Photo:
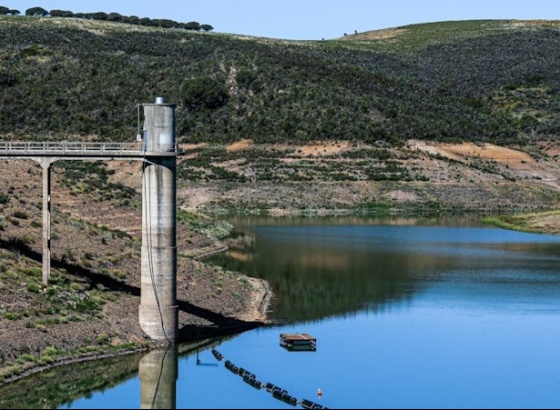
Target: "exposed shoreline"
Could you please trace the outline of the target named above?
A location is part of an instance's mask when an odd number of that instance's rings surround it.
[[[252,288],[246,310],[230,321],[216,326],[199,326],[195,332],[193,328],[180,332],[178,344],[186,343],[239,333],[269,324],[266,313],[273,295],[269,285],[265,280],[247,277]],[[149,342],[141,346],[121,350],[90,353],[76,356],[61,357],[49,364],[31,367],[20,373],[7,376],[4,380],[0,380],[0,387],[16,382],[32,375],[63,366],[85,362],[98,360],[150,351],[164,346],[156,342]]]
[[[266,314],[269,308],[273,294],[267,281],[242,275],[251,288],[246,295],[243,309],[230,316],[223,316],[223,320],[219,323],[198,323],[191,325],[185,325],[180,329],[178,344],[187,343],[240,333],[270,324]],[[0,380],[0,387],[18,381],[34,374],[67,365],[148,351],[164,346],[155,342],[140,338],[137,329],[131,329],[129,340],[136,340],[129,347],[112,351],[110,346],[105,350],[75,355],[70,350],[67,355],[61,355],[48,364],[38,364],[34,366],[30,363],[20,371],[6,374]],[[498,217],[486,222],[496,224],[501,220],[509,223],[503,228],[522,230],[546,234],[560,234],[560,211],[549,211],[542,213],[519,214],[514,217],[502,218]],[[10,329],[3,329],[0,344],[0,351],[5,350],[10,343],[6,339],[6,334],[11,334],[14,343],[19,339],[26,338],[26,329],[22,329],[18,332],[10,333]],[[203,249],[199,249],[193,253],[206,252],[191,257],[197,261],[208,256],[222,251],[227,248],[219,243]],[[132,322],[137,321],[137,310],[128,311],[121,306],[119,311],[126,311],[127,320]],[[64,337],[73,338],[71,333],[60,335]],[[127,306],[131,306],[138,301],[133,300]],[[80,346],[78,340],[76,346]],[[542,221],[546,222],[544,227]]]

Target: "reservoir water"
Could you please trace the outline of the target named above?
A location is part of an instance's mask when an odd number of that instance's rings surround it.
[[[30,390],[44,389],[43,402],[26,403],[27,407],[95,408],[303,408],[302,400],[331,408],[560,408],[560,237],[516,232],[484,226],[467,219],[410,220],[347,218],[246,219],[232,220],[236,230],[227,241],[230,250],[207,261],[268,280],[275,295],[268,314],[275,324],[226,338],[107,362],[79,368],[87,380],[80,395],[64,396],[69,387],[55,371],[28,380]],[[280,333],[306,333],[317,339],[316,350],[290,351],[279,345]],[[262,385],[260,389],[225,367],[225,360],[253,374]],[[284,389],[298,402],[286,402],[263,388],[267,382]],[[16,402],[0,398],[5,409]],[[224,357],[219,361],[212,352],[213,348]]]

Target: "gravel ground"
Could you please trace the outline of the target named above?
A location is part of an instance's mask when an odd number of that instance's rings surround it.
[[[7,198],[0,205],[0,386],[50,366],[158,347],[140,328],[138,318],[140,302],[140,263],[141,211],[135,206],[116,206],[114,199],[101,199],[74,192],[60,183],[61,175],[54,173],[52,187],[52,273],[47,287],[42,284],[42,249],[40,168],[25,160],[1,163],[0,193],[7,193]],[[215,235],[201,230],[208,221],[198,221],[198,229],[181,223],[177,227],[178,258],[177,267],[177,296],[180,343],[242,332],[266,324],[266,310],[272,294],[267,282],[232,272],[228,272],[198,260],[204,255],[225,249]],[[99,301],[98,308],[82,309]]]
[[[63,323],[54,323],[44,327],[27,327],[28,318],[24,317],[18,320],[9,320],[4,317],[0,319],[0,352],[2,360],[0,364],[1,385],[12,382],[35,372],[43,370],[47,367],[127,353],[158,347],[158,343],[151,341],[140,328],[138,318],[138,310],[140,303],[139,289],[131,285],[129,289],[124,289],[115,300],[106,303],[100,314],[85,319]],[[184,271],[178,276],[177,300],[179,308],[179,342],[189,342],[224,335],[238,333],[267,324],[266,311],[272,295],[267,282],[262,280],[238,275],[225,275],[214,272],[207,266],[200,262],[192,261],[193,267],[200,272],[195,279]],[[69,356],[61,355],[54,361],[46,365],[28,361],[23,364],[17,373],[7,371],[22,355],[40,357],[53,348],[58,351],[75,352],[85,347],[96,347],[95,351]],[[112,346],[120,346],[124,343],[129,343],[126,348],[113,351]],[[214,284],[219,279],[221,284],[221,291],[218,295]],[[2,303],[6,302],[6,294],[2,294]]]

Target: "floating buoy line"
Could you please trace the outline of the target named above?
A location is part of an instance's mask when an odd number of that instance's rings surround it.
[[[223,360],[225,359],[223,355],[215,349],[212,349],[211,352],[218,361],[224,361],[224,366],[233,373],[240,376],[245,383],[258,390],[264,389],[266,391],[272,394],[272,397],[282,401],[293,406],[300,405],[306,409],[329,409],[326,406],[319,404],[307,399],[298,400],[298,399],[289,394],[287,390],[273,384],[269,382],[263,383],[257,379],[255,374],[241,367],[238,367],[229,360]],[[318,389],[318,396],[321,397],[322,393],[320,389]]]

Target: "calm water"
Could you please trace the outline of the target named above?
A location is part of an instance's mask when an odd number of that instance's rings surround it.
[[[306,399],[330,408],[560,408],[560,237],[521,233],[480,226],[464,220],[436,221],[399,221],[352,219],[233,220],[237,230],[229,241],[229,252],[210,261],[268,280],[275,294],[270,314],[277,324],[220,340],[183,354],[179,351],[154,352],[138,361],[139,372],[133,372],[116,386],[93,391],[86,397],[69,399],[58,408],[303,408],[299,402],[293,407],[264,390],[253,387],[224,366],[225,359],[253,373],[259,381],[281,387],[298,400]],[[317,339],[317,351],[288,351],[278,345],[281,332],[308,333]],[[211,351],[213,347],[225,358],[219,362]]]

